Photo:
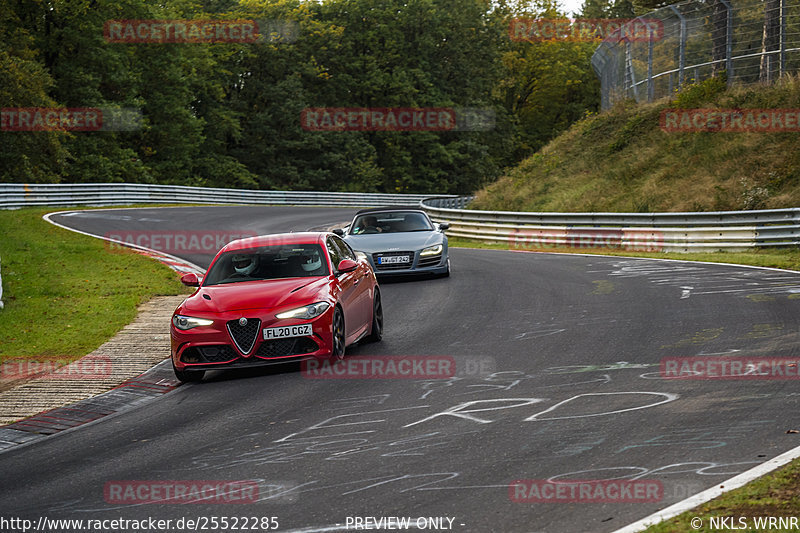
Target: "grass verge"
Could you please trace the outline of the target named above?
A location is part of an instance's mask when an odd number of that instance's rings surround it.
[[[66,362],[86,355],[111,337],[134,319],[137,306],[154,296],[183,294],[188,292],[172,270],[158,262],[126,249],[111,249],[101,240],[59,228],[43,220],[42,216],[53,209],[28,208],[12,211],[0,211],[0,267],[2,275],[4,309],[0,311],[0,360],[14,359],[55,358]]]
[[[795,460],[773,472],[682,514],[646,529],[647,533],[681,533],[689,531],[711,531],[732,528],[728,527],[713,527],[710,517],[731,517],[733,526],[742,531],[796,531],[796,529],[774,528],[757,528],[753,519],[757,517],[796,517],[800,508],[800,460]],[[692,519],[700,518],[700,528],[692,527]],[[745,518],[747,526],[739,521],[740,516]],[[727,526],[732,525],[730,519]]]

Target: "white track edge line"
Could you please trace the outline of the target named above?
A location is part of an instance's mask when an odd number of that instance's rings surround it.
[[[800,445],[753,468],[735,476],[713,487],[692,496],[613,532],[614,533],[634,533],[643,531],[649,527],[688,511],[721,495],[726,492],[739,488],[756,479],[781,467],[800,456]]]

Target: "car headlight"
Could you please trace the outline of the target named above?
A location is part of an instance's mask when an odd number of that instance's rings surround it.
[[[177,329],[186,330],[201,326],[208,326],[213,324],[213,320],[180,315],[174,315],[172,318],[172,323]]]
[[[440,243],[437,245],[431,246],[424,249],[420,252],[420,255],[423,256],[438,255],[442,253],[443,247]]]
[[[356,255],[358,260],[367,260],[367,255],[363,252],[359,251],[355,251],[355,255]]]
[[[276,317],[280,319],[294,318],[307,319],[315,318],[325,312],[330,306],[327,302],[318,302],[310,305],[297,308],[277,314]]]

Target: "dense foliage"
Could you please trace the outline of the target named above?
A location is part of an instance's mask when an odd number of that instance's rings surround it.
[[[503,170],[527,156],[598,105],[598,85],[589,61],[597,42],[519,42],[509,38],[509,24],[514,17],[563,17],[550,2],[516,4],[486,0],[239,0],[0,0],[0,107],[122,107],[142,110],[143,126],[135,131],[97,132],[0,132],[0,182],[134,182],[270,189],[469,193],[498,177]],[[301,111],[310,107],[441,107],[486,109],[495,115],[494,127],[483,131],[368,131],[334,132],[307,131],[300,126]],[[102,31],[108,20],[249,19],[272,21],[292,29],[289,37],[258,43],[151,43],[107,42]],[[605,6],[593,6],[595,17],[604,14]]]

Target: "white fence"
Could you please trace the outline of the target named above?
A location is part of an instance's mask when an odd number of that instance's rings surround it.
[[[512,249],[585,248],[615,248],[628,251],[683,252],[740,251],[763,247],[795,247],[800,245],[800,208],[767,210],[684,213],[537,213],[469,210],[463,209],[470,198],[430,198],[421,203],[434,221],[450,223],[447,235],[481,240],[485,242],[506,243]]]

